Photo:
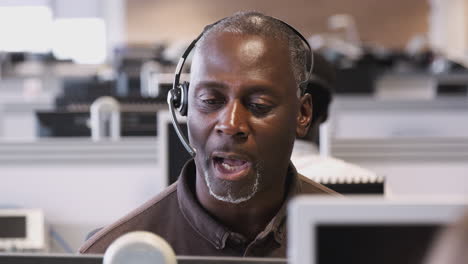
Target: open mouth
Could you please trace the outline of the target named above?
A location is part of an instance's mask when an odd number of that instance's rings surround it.
[[[247,176],[252,164],[251,162],[241,158],[235,157],[230,157],[214,156],[212,160],[213,160],[213,165],[215,169],[215,175],[219,178],[226,180],[233,181],[239,180]]]

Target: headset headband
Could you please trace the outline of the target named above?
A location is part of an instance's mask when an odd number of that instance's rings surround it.
[[[228,18],[224,18],[219,20],[214,23],[207,25],[199,36],[193,40],[183,53],[177,65],[175,73],[173,85],[173,89],[177,88],[180,82],[180,78],[182,73],[182,70],[188,56],[202,36],[211,28]],[[314,55],[311,46],[303,35],[293,27],[287,23],[274,17],[269,17],[279,22],[284,25],[291,30],[298,36],[299,36],[306,45],[309,51],[310,56],[308,56],[310,63],[308,61],[309,67],[309,72],[307,77],[305,81],[301,83],[300,88],[302,85],[302,83],[306,83],[310,81],[313,75],[314,61]],[[301,91],[304,92],[306,91]]]

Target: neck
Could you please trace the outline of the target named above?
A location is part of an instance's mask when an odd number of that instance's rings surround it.
[[[257,193],[250,200],[236,204],[221,201],[210,195],[209,190],[203,177],[200,178],[197,170],[196,185],[196,193],[198,200],[207,211],[219,221],[233,231],[244,235],[247,239],[252,240],[263,230],[280,209],[284,201],[286,181],[286,177],[284,177],[283,184],[276,184],[267,190],[262,189]]]

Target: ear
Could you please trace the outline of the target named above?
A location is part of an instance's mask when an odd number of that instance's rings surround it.
[[[312,99],[311,94],[307,93],[306,93],[299,99],[300,107],[298,113],[297,118],[296,137],[301,138],[307,135],[312,119],[313,108],[312,107]]]

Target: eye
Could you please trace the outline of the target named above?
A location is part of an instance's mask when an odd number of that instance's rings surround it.
[[[211,105],[221,104],[225,102],[224,101],[219,99],[201,99],[201,100],[204,104]]]
[[[264,115],[271,111],[273,107],[273,106],[265,104],[255,103],[250,103],[248,106],[251,111],[255,114],[260,115]]]
[[[224,98],[216,96],[200,96],[197,100],[197,108],[204,112],[208,112],[215,111],[221,108],[225,103],[225,102]]]

